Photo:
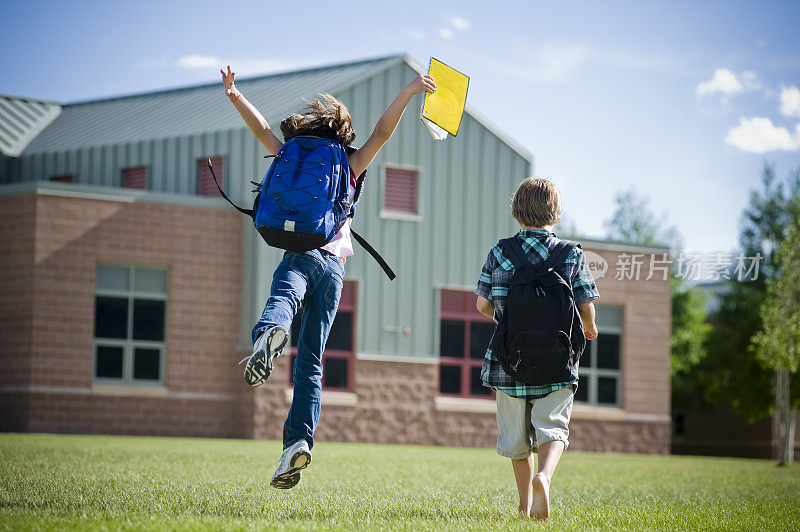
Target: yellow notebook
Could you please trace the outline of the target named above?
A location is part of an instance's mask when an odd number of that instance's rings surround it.
[[[436,59],[430,58],[429,74],[434,80],[437,86],[436,92],[432,94],[426,92],[423,101],[420,117],[431,132],[432,136],[436,139],[444,138],[447,132],[455,136],[459,129],[466,101],[469,81],[469,77]],[[428,121],[440,127],[432,129]],[[440,128],[444,131],[439,131],[438,138],[436,130]]]

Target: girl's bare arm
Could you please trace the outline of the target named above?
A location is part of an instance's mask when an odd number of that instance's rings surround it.
[[[227,72],[221,70],[223,84],[226,94],[232,102],[239,113],[250,130],[263,146],[273,155],[277,153],[282,145],[282,143],[275,135],[262,115],[242,94],[234,85],[234,81],[235,73],[231,71],[230,66],[227,66]]]
[[[348,157],[349,164],[356,176],[360,175],[369,165],[383,146],[392,135],[406,107],[413,96],[418,93],[424,91],[431,93],[436,92],[436,85],[432,77],[424,75],[418,77],[403,88],[378,121],[373,132],[364,145]]]

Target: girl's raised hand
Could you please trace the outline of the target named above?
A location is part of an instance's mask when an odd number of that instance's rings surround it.
[[[429,74],[418,76],[418,77],[409,83],[406,88],[412,91],[412,94],[416,94],[425,91],[431,93],[435,92],[437,88],[436,84],[433,78]]]
[[[236,96],[238,92],[234,85],[234,81],[235,73],[231,71],[229,64],[227,67],[227,73],[222,68],[220,71],[222,75],[222,80],[226,95],[230,98]]]

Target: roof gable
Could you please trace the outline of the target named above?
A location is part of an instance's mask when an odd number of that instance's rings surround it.
[[[235,129],[244,127],[239,115],[231,110],[231,104],[224,96],[220,82],[204,85],[65,105],[57,119],[28,144],[24,154],[65,150],[183,136]],[[271,123],[297,109],[302,97],[313,97],[317,92],[336,92],[359,82],[369,76],[404,60],[402,54],[375,59],[237,80],[237,85],[256,108],[269,110],[266,119]]]
[[[231,105],[223,95],[221,83],[215,82],[210,84],[62,105],[40,102],[54,107],[37,128],[30,128],[29,133],[14,155],[42,153],[136,142],[245,128],[237,113],[231,111]],[[256,108],[268,111],[265,117],[272,125],[298,108],[302,98],[310,98],[320,92],[340,93],[378,73],[402,63],[421,73],[425,70],[406,54],[395,55],[237,80],[237,84]],[[531,153],[504,134],[488,120],[468,105],[464,111],[525,159],[531,161]],[[6,124],[6,117],[0,112],[0,135]]]
[[[35,136],[54,120],[61,113],[61,105],[54,102],[0,95],[0,153],[10,157],[18,156]]]

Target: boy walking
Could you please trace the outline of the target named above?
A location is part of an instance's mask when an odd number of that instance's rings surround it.
[[[482,383],[496,391],[497,422],[499,430],[497,453],[511,459],[519,496],[519,511],[526,517],[549,518],[549,491],[550,483],[561,455],[568,445],[568,428],[577,382],[577,362],[573,372],[564,381],[533,385],[518,381],[508,375],[490,344],[485,355],[481,375]],[[560,242],[552,230],[562,214],[562,197],[554,184],[547,179],[527,178],[521,183],[512,200],[511,213],[522,229],[514,236],[528,261],[533,265],[545,263],[558,248]],[[494,318],[504,315],[509,284],[515,272],[514,257],[499,243],[489,253],[477,284],[477,309],[484,315]],[[587,341],[597,337],[593,302],[599,295],[580,247],[575,246],[554,269],[571,288]],[[538,453],[538,468],[534,475],[533,452]],[[538,316],[531,315],[530,320],[534,329]]]

